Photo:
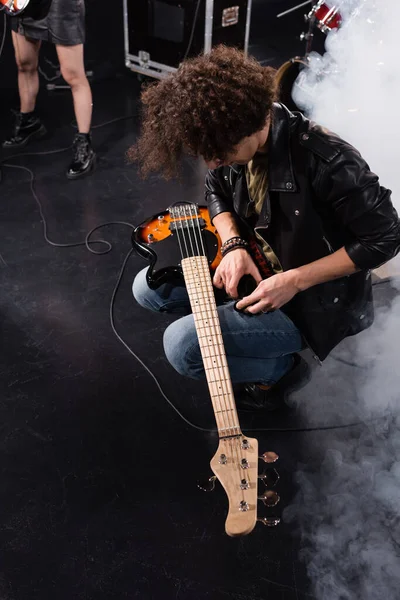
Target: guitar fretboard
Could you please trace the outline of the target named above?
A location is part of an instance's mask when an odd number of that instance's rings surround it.
[[[207,380],[218,430],[220,437],[241,434],[236,408],[221,331],[219,320],[207,258],[202,255],[182,259],[182,268],[194,319]]]

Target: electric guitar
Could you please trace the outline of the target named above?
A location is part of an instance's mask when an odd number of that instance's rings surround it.
[[[26,9],[31,0],[0,0],[0,11],[3,10],[10,16],[16,16]]]
[[[225,527],[226,533],[231,536],[249,535],[258,520],[269,526],[277,525],[281,519],[272,515],[264,518],[257,517],[257,499],[263,500],[265,507],[272,508],[279,502],[279,494],[268,488],[258,497],[258,477],[262,480],[267,488],[274,486],[279,477],[274,467],[262,475],[258,470],[258,459],[273,465],[279,457],[273,452],[266,452],[259,458],[257,439],[245,436],[241,431],[221,331],[210,271],[215,269],[221,260],[221,240],[211,222],[207,209],[193,204],[182,203],[173,206],[136,227],[132,235],[132,243],[137,252],[150,261],[147,277],[148,285],[154,289],[166,282],[183,276],[188,293],[197,333],[219,437],[219,446],[210,464],[214,475],[209,479],[212,484],[217,478],[224,488],[228,498],[229,506]]]
[[[12,17],[21,15],[22,12],[24,17],[29,17],[35,20],[39,20],[45,18],[49,12],[52,0],[0,0],[0,11],[4,10],[6,14]]]

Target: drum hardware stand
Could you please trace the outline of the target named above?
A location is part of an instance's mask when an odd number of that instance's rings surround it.
[[[49,91],[59,90],[66,89],[70,89],[70,86],[65,84],[59,84],[47,83],[45,88]],[[93,71],[86,71],[86,76],[90,82],[90,78],[93,77]]]
[[[300,40],[306,42],[305,54],[304,57],[306,60],[311,51],[314,35],[315,20],[315,16],[312,16],[308,21],[308,28],[307,32],[302,32],[300,35]],[[314,6],[315,2],[312,2],[312,6]],[[307,21],[307,17],[305,14],[305,18]]]
[[[307,18],[307,15],[304,15],[305,20],[308,21],[308,28],[307,32],[302,32],[300,35],[300,40],[306,42],[305,54],[303,58],[306,60],[311,51],[314,34],[313,32],[315,24],[315,16],[310,17],[312,18]],[[318,0],[307,0],[277,15],[277,18],[280,18],[311,3],[311,10]]]
[[[311,2],[314,3],[313,0],[308,0],[287,10],[283,12],[278,14],[277,17],[278,18],[282,17],[304,6],[305,6]]]

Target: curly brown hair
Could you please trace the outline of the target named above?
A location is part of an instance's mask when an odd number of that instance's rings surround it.
[[[138,141],[128,152],[129,159],[139,162],[141,174],[145,176],[154,171],[161,171],[165,177],[169,178],[177,174],[180,161],[184,153],[202,157],[206,160],[225,159],[243,138],[250,136],[263,128],[276,96],[275,70],[270,67],[263,67],[253,58],[234,48],[221,45],[216,47],[209,53],[182,62],[177,71],[163,80],[149,85],[142,93],[142,130]]]

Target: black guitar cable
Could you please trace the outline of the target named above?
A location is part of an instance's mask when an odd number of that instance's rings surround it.
[[[96,226],[89,231],[83,241],[68,244],[53,242],[48,236],[48,227],[41,202],[34,189],[34,172],[26,166],[12,164],[2,161],[0,163],[7,167],[20,169],[30,173],[30,188],[33,197],[38,206],[41,219],[43,223],[43,233],[45,241],[53,247],[71,247],[86,246],[89,252],[100,255],[108,253],[112,250],[112,244],[106,240],[102,239],[90,240],[93,233],[102,228],[112,225],[123,225],[132,229],[136,228],[133,224],[122,221],[111,221]],[[120,336],[115,326],[114,313],[116,296],[121,284],[127,264],[134,251],[132,247],[127,254],[122,264],[112,295],[109,308],[109,315],[112,331],[120,342],[148,373],[155,383],[160,393],[174,411],[188,425],[197,430],[209,433],[217,433],[217,428],[205,428],[195,424],[185,417],[168,397],[163,390],[156,376],[151,370]],[[303,428],[253,428],[246,430],[250,432],[311,432],[344,429],[359,426],[365,426],[366,422],[359,422],[337,425]],[[64,152],[71,147],[51,151],[16,154],[5,160],[19,157],[42,155],[49,155]],[[118,121],[137,117],[135,114],[130,116],[120,117],[93,127],[99,128]],[[363,368],[355,363],[333,356],[336,360],[355,367]],[[105,250],[95,250],[90,247],[95,244],[105,245]],[[392,278],[387,278],[373,284],[375,285],[390,282]],[[371,422],[380,420],[384,417],[378,417]]]
[[[183,414],[166,395],[161,386],[156,376],[151,370],[130,347],[119,334],[116,328],[114,318],[114,311],[116,295],[120,287],[127,264],[134,251],[132,248],[125,257],[114,288],[111,299],[109,312],[110,322],[112,329],[117,338],[135,359],[148,373],[155,383],[160,393],[170,406],[183,421],[191,427],[197,430],[209,433],[217,433],[217,428],[205,428],[195,424],[188,419]],[[360,421],[346,424],[326,426],[298,428],[254,428],[246,429],[247,432],[277,432],[281,433],[288,432],[311,432],[346,429],[358,426],[364,426],[368,423],[376,422],[381,420],[386,417],[378,417],[364,422]],[[392,281],[391,277],[379,282],[376,284],[386,283]],[[336,360],[350,364],[337,356]],[[354,362],[354,366],[358,366]]]

